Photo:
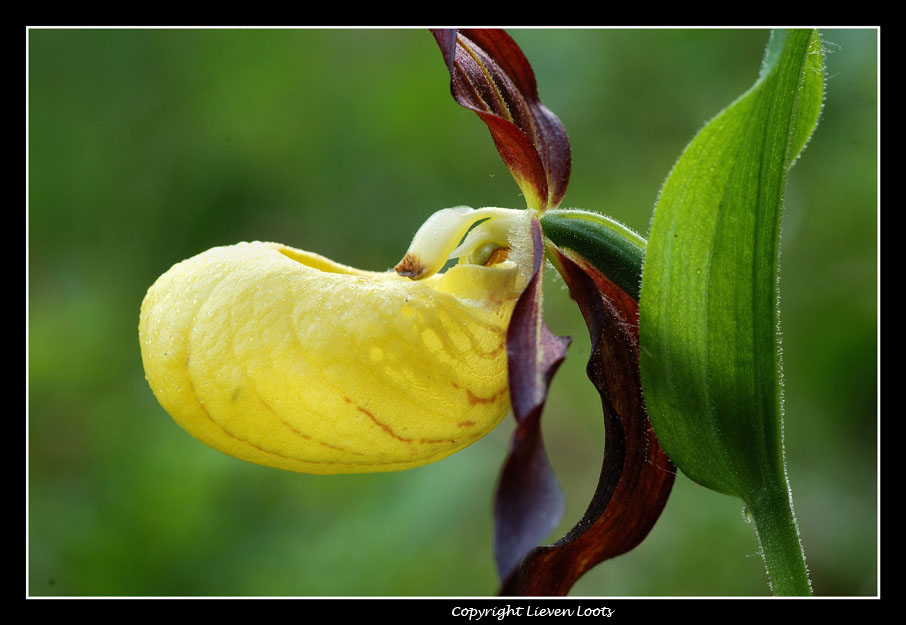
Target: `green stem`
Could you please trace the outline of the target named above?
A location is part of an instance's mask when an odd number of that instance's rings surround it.
[[[792,502],[787,486],[784,484],[772,489],[765,489],[764,494],[747,507],[753,518],[763,558],[766,566],[772,593],[778,596],[810,596],[812,592],[804,556],[792,507]]]

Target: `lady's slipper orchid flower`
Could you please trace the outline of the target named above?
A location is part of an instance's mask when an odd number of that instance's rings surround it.
[[[405,469],[436,461],[478,440],[497,425],[509,411],[505,339],[514,304],[530,278],[532,247],[528,233],[532,211],[460,207],[436,212],[417,233],[397,272],[368,272],[341,265],[318,255],[273,243],[244,243],[210,250],[174,266],[151,286],[141,308],[140,341],[147,379],[160,403],[184,429],[210,446],[241,459],[278,468],[309,473],[379,472]],[[450,257],[461,261],[444,273],[437,273]],[[483,220],[457,245],[478,220]]]
[[[622,290],[637,277],[645,243],[597,214],[555,210],[565,192],[572,163],[564,125],[539,101],[534,73],[518,46],[503,30],[433,30],[450,75],[452,97],[481,118],[525,197],[527,210],[457,207],[438,211],[421,226],[395,271],[365,272],[281,244],[256,242],[212,249],[172,267],[150,288],[142,306],[139,332],[146,377],[160,403],[183,428],[212,447],[250,462],[306,473],[347,473],[403,470],[442,459],[483,437],[512,409],[517,424],[499,480],[495,504],[495,558],[506,594],[565,594],[574,581],[600,561],[630,550],[644,538],[662,510],[674,479],[669,464],[649,425],[638,378],[637,297]],[[593,339],[589,374],[603,397],[607,449],[599,484],[585,517],[556,545],[535,547],[558,524],[564,501],[542,442],[540,420],[551,378],[564,357],[570,340],[552,335],[542,318],[542,284],[545,255],[559,270],[586,318]],[[586,235],[594,232],[592,249],[616,249],[616,257],[629,259],[623,281],[613,282],[586,259]],[[459,262],[441,273],[450,258]]]

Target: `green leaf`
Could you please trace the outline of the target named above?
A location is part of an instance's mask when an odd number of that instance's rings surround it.
[[[717,491],[742,498],[753,515],[775,594],[807,594],[810,589],[791,507],[781,438],[782,397],[778,295],[780,223],[787,172],[806,144],[819,118],[823,91],[823,54],[816,30],[772,31],[758,80],[746,93],[704,127],[688,146],[665,183],[656,208],[646,252],[640,302],[641,373],[647,407],[659,440],[678,467],[694,480]]]
[[[646,244],[645,239],[625,226],[610,218],[593,212],[573,209],[547,210],[540,221],[545,235],[558,247],[580,257],[605,275],[634,300],[638,303],[641,283],[641,273]]]

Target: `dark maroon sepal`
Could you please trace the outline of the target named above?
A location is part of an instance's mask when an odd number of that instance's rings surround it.
[[[675,478],[675,468],[658,443],[647,416],[642,395],[638,363],[638,305],[596,269],[580,260],[576,262],[557,249],[558,268],[581,309],[591,336],[592,352],[586,371],[600,393],[604,410],[605,442],[604,460],[597,489],[584,516],[562,539],[553,545],[537,547],[527,554],[513,573],[503,583],[500,595],[564,595],[582,575],[600,562],[631,550],[646,537],[664,508]]]
[[[522,190],[529,207],[542,210],[557,206],[565,193],[570,174],[571,158],[568,138],[560,120],[539,101],[533,69],[519,47],[502,29],[472,29],[450,30],[436,29],[432,32],[440,48],[451,77],[451,94],[460,105],[476,112],[488,127],[500,155]]]

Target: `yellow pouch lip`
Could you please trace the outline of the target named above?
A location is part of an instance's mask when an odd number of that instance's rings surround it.
[[[461,265],[416,283],[390,272],[367,272],[279,243],[251,242],[216,248],[174,266],[151,287],[143,304],[140,328],[143,360],[149,382],[162,405],[187,431],[215,448],[245,460],[289,470],[316,473],[364,472],[402,470],[438,460],[474,442],[496,426],[509,410],[506,375],[505,333],[512,307],[519,294],[519,271],[512,262],[493,266]],[[388,359],[396,355],[395,369],[363,361],[364,373],[357,378],[355,359],[344,359],[324,336],[308,336],[295,346],[270,337],[262,345],[276,355],[272,358],[249,355],[259,337],[248,329],[264,318],[258,330],[275,334],[298,332],[298,324],[284,324],[277,332],[272,317],[286,310],[298,311],[300,301],[286,309],[289,300],[309,299],[314,311],[320,311],[338,289],[347,301],[357,294],[374,296],[378,311],[339,307],[330,313],[338,324],[350,323],[334,341],[355,341],[355,314],[364,315],[377,332],[374,345],[360,345],[358,355],[365,360],[379,351]],[[294,384],[286,371],[298,366],[284,357],[295,349],[295,355],[309,352],[329,361],[323,368],[324,379],[337,388],[351,380],[362,387],[352,394],[341,391],[317,400],[318,422],[301,421],[290,412],[309,401],[294,388],[312,381],[311,369],[296,367],[305,374]],[[389,411],[388,391],[411,411],[423,411],[432,424]],[[493,345],[481,360],[462,346],[475,342]],[[233,333],[224,346],[197,336]],[[227,395],[244,396],[235,389],[254,390],[258,398],[227,401]],[[311,321],[322,332],[333,327],[322,318]],[[433,386],[419,376],[432,373],[441,383]],[[430,417],[432,402],[447,412]],[[471,337],[461,328],[474,323],[477,334]],[[380,308],[389,301],[402,302],[396,310]],[[302,290],[289,287],[297,277],[306,284]],[[208,328],[203,320],[214,314],[219,321]],[[269,289],[275,305],[256,292]],[[263,425],[245,423],[254,413]],[[457,352],[461,366],[445,350]],[[241,414],[231,404],[244,401]],[[236,389],[222,381],[232,376]],[[336,428],[328,422],[337,414]]]
[[[505,261],[496,265],[488,266],[464,264],[454,265],[444,272],[435,274],[419,281],[425,285],[430,286],[439,292],[449,294],[463,300],[469,300],[476,306],[484,305],[488,303],[499,304],[508,300],[515,300],[521,292],[518,267],[513,261]],[[355,276],[369,279],[393,281],[403,284],[410,284],[411,280],[392,271],[378,272],[362,270],[339,263],[316,253],[300,250],[280,243],[262,243],[271,246],[286,257],[307,267],[327,273]]]
[[[336,262],[319,254],[298,249],[280,243],[255,241],[247,244],[253,245],[259,244],[273,248],[288,258],[303,265],[319,271],[330,273],[353,275],[364,277],[374,277],[383,276],[386,272],[373,272],[362,270]]]

